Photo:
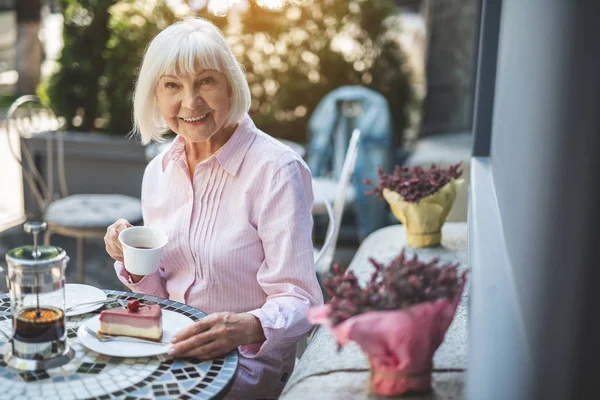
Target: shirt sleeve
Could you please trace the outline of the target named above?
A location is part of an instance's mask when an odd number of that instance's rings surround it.
[[[262,204],[257,226],[258,233],[263,243],[265,258],[257,273],[257,279],[268,298],[261,308],[249,312],[260,320],[266,340],[261,344],[254,344],[239,347],[240,354],[248,358],[254,358],[275,348],[293,345],[312,328],[306,317],[306,312],[309,307],[323,304],[323,296],[317,280],[314,265],[314,252],[312,242],[312,207],[313,199],[311,174],[305,164],[297,160],[286,165],[276,173],[270,185],[264,188],[266,199]]]
[[[116,261],[114,264],[115,271],[119,280],[131,290],[136,293],[140,293],[158,296],[164,298],[168,298],[168,293],[166,289],[166,283],[164,279],[160,274],[160,268],[155,272],[144,277],[136,283],[133,282],[130,275],[122,262]],[[161,165],[155,163],[162,163],[162,158],[165,155],[155,157],[146,168],[142,180],[142,193],[141,198],[142,218],[146,226],[150,221],[147,208],[145,206],[145,199],[148,194],[148,181],[152,178],[153,174],[151,166],[156,165]]]
[[[166,288],[164,279],[160,275],[159,269],[153,273],[143,277],[141,280],[136,283],[133,282],[130,275],[121,261],[116,261],[114,265],[118,279],[131,290],[136,293],[140,293],[152,295],[164,298],[168,298],[168,294]]]

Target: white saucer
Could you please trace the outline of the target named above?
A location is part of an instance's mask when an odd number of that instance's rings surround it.
[[[106,300],[107,296],[102,290],[89,285],[79,284],[65,284],[65,308],[71,307],[77,304],[98,301]],[[61,291],[54,292],[40,295],[39,300],[41,306],[61,306]],[[103,303],[100,303],[78,307],[66,313],[67,317],[79,315],[91,312],[103,306]],[[28,295],[24,300],[24,305],[35,305],[36,300],[34,295]]]
[[[148,343],[136,343],[114,340],[116,341],[101,342],[86,331],[83,325],[84,323],[92,330],[98,332],[100,324],[98,314],[82,323],[79,327],[77,333],[78,338],[83,345],[89,349],[98,353],[110,356],[119,357],[144,357],[165,354],[170,347],[170,343],[165,345]],[[169,342],[176,333],[193,323],[193,320],[186,316],[173,311],[166,310],[162,310],[163,335],[160,341]]]

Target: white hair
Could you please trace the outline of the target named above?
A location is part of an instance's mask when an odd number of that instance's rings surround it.
[[[250,107],[251,98],[248,84],[242,66],[236,59],[219,29],[207,20],[200,18],[189,18],[169,26],[158,34],[148,46],[143,59],[136,84],[133,101],[134,133],[140,134],[142,143],[147,144],[153,141],[161,141],[168,128],[159,111],[155,90],[161,75],[193,74],[199,69],[203,70],[210,69],[225,74],[230,90],[230,101],[229,114],[224,127],[230,127],[240,122]]]

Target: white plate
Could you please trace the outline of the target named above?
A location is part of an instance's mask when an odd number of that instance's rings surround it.
[[[106,300],[107,296],[102,290],[92,286],[80,284],[65,284],[65,308],[69,308],[77,304],[90,302]],[[54,292],[40,295],[40,306],[61,306],[61,291]],[[103,306],[103,303],[95,304],[78,307],[66,313],[67,317],[79,315],[91,312]],[[34,295],[28,295],[24,300],[25,305],[35,305],[36,301]]]
[[[168,344],[163,345],[157,344],[136,343],[114,340],[116,341],[101,342],[86,331],[83,325],[85,323],[88,327],[97,332],[100,325],[98,314],[82,323],[77,332],[77,336],[81,343],[89,349],[98,353],[110,356],[121,357],[144,357],[165,354],[171,346]],[[163,309],[162,313],[163,333],[161,341],[169,342],[176,333],[193,323],[192,319],[179,313]]]

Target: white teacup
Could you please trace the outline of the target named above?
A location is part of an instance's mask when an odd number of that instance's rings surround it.
[[[124,265],[127,271],[136,275],[149,275],[157,270],[162,252],[168,241],[167,235],[158,229],[141,226],[128,228],[120,232],[119,236],[119,240],[122,244],[124,256]]]

